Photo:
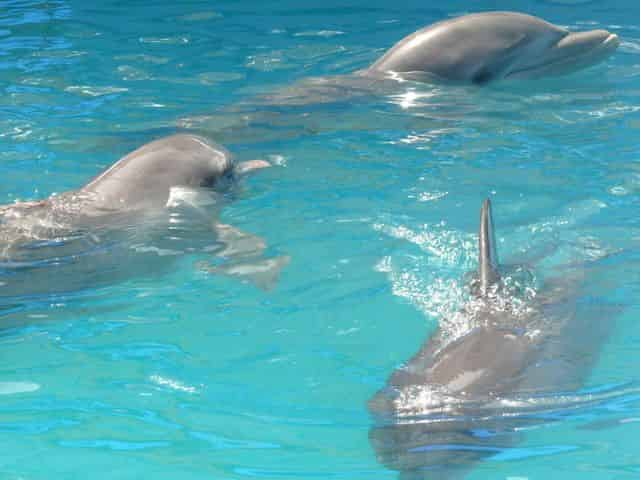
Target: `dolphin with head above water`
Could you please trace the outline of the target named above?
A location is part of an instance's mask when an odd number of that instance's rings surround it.
[[[58,213],[61,218],[66,212],[76,224],[82,219],[92,218],[94,222],[103,215],[140,212],[151,213],[166,209],[172,189],[176,187],[197,188],[209,188],[220,191],[231,184],[235,178],[257,169],[270,166],[266,161],[254,160],[235,164],[229,151],[223,147],[200,136],[188,134],[177,134],[150,142],[123,157],[106,170],[80,189],[51,197],[46,200],[0,206],[0,215],[4,215],[5,219],[20,216],[20,212],[35,212]]]
[[[223,147],[202,137],[188,134],[177,134],[148,143],[125,156],[80,189],[56,195],[44,200],[0,206],[0,298],[71,291],[87,283],[100,272],[111,278],[119,268],[131,270],[136,264],[145,265],[139,270],[149,270],[148,265],[158,263],[148,255],[168,257],[183,251],[198,251],[195,242],[202,251],[211,251],[228,260],[225,264],[203,267],[208,271],[242,277],[264,288],[272,286],[279,271],[288,261],[288,257],[260,259],[266,243],[259,238],[217,221],[214,215],[240,177],[254,170],[270,166],[266,161],[258,160],[235,163],[230,153]],[[190,225],[195,232],[181,231],[185,225]],[[116,252],[110,249],[112,245],[120,245]]]
[[[403,78],[421,81],[447,81],[478,84],[485,84],[500,79],[535,78],[570,73],[597,63],[608,57],[621,43],[616,35],[604,30],[572,32],[533,16],[514,12],[487,12],[466,15],[433,24],[405,37],[362,73],[366,75],[396,75]]]
[[[397,90],[400,83],[407,81],[432,84],[483,85],[504,80],[533,79],[568,74],[596,64],[611,55],[621,43],[618,36],[605,30],[573,32],[534,16],[515,12],[486,12],[464,15],[435,23],[406,36],[369,66],[350,74],[307,78],[234,106],[225,112],[224,121],[237,117],[237,123],[225,124],[224,128],[235,135],[248,124],[276,123],[281,125],[288,121],[297,128],[314,117],[305,112],[289,121],[279,110],[275,121],[272,112],[261,112],[261,106],[298,106],[346,101],[378,95],[387,95]],[[308,128],[317,131],[319,122],[315,119]],[[185,124],[192,125],[193,118],[185,119]],[[220,122],[217,118],[215,128],[219,128]]]
[[[199,136],[187,134],[177,134],[154,141],[144,145],[122,158],[105,171],[79,190],[78,194],[94,209],[109,211],[119,211],[146,210],[164,208],[169,200],[172,187],[199,187],[219,188],[238,174],[243,174],[256,169],[270,166],[266,161],[256,160],[234,164],[231,154],[224,147]]]
[[[518,431],[541,422],[536,415],[536,399],[580,388],[610,327],[607,317],[594,301],[584,306],[576,302],[575,294],[584,282],[583,273],[557,281],[547,280],[532,298],[518,298],[519,292],[500,273],[496,253],[490,202],[486,199],[481,210],[478,271],[471,285],[471,296],[452,323],[440,321],[440,327],[412,358],[390,376],[386,386],[369,400],[369,409],[376,421],[370,432],[370,440],[379,460],[389,468],[399,471],[403,480],[414,480],[462,478],[471,467],[482,459],[507,451],[518,441]]]

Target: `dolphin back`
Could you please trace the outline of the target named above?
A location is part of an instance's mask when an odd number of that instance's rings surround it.
[[[480,296],[485,296],[494,284],[499,280],[498,265],[498,261],[495,242],[495,238],[490,200],[487,197],[482,204],[480,215],[479,242],[479,256],[478,269],[479,291]]]

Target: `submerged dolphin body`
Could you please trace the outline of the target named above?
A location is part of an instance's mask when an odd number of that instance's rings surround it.
[[[478,461],[504,451],[518,442],[518,431],[540,422],[535,413],[536,397],[580,388],[610,327],[597,306],[576,304],[575,295],[584,278],[582,274],[545,283],[534,298],[516,302],[517,295],[499,275],[489,200],[482,206],[479,245],[480,250],[478,273],[472,284],[472,296],[459,313],[467,327],[462,334],[453,333],[442,325],[410,360],[390,376],[386,386],[369,400],[369,409],[376,421],[370,432],[370,440],[380,462],[401,473],[400,478],[409,480],[461,478]]]
[[[195,135],[179,134],[153,141],[128,154],[79,190],[68,192],[40,201],[18,203],[0,206],[0,297],[21,297],[25,295],[63,293],[110,282],[124,272],[125,279],[136,274],[148,274],[162,264],[160,257],[174,257],[183,252],[212,252],[231,261],[214,267],[206,266],[206,270],[245,278],[253,281],[261,287],[269,288],[289,258],[259,259],[266,245],[262,239],[217,222],[215,214],[240,176],[253,170],[269,166],[267,162],[256,160],[234,164],[231,154],[221,146]]]
[[[605,30],[595,30],[580,32],[572,32],[533,16],[514,12],[485,12],[466,15],[436,23],[405,37],[362,73],[366,75],[397,75],[404,78],[422,81],[436,80],[478,84],[483,84],[502,79],[522,79],[567,74],[600,62],[613,53],[620,43],[617,36]]]

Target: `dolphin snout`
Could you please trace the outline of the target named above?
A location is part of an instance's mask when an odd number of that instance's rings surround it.
[[[509,72],[509,77],[526,77],[533,78],[548,75],[563,75],[599,63],[608,57],[616,50],[620,43],[618,36],[606,30],[600,29],[588,31],[568,33],[553,45],[545,50],[541,51],[531,62],[523,62],[517,65],[517,68]]]
[[[576,55],[603,48],[609,51],[617,48],[620,42],[618,36],[605,30],[594,30],[590,31],[571,33],[562,38],[557,44],[557,48],[564,50],[565,52],[574,51]]]
[[[615,49],[620,45],[620,41],[619,37],[615,34],[605,31],[604,32],[608,34],[603,43],[603,45],[609,47],[613,49]]]
[[[572,58],[578,63],[582,63],[581,60],[589,64],[598,62],[609,56],[620,44],[620,40],[617,35],[606,30],[591,30],[587,32],[579,32],[571,33],[560,40],[556,46],[556,51],[564,58]]]
[[[618,36],[605,30],[593,30],[591,31],[579,32],[571,33],[559,41],[555,49],[560,56],[559,60],[571,69],[583,68],[600,62],[607,58],[616,50],[620,43]]]

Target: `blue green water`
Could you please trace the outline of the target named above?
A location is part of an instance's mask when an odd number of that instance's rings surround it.
[[[244,2],[87,2],[61,1],[0,1],[0,203],[39,198],[78,187],[122,155],[155,138],[181,130],[205,134],[228,147],[240,159],[267,158],[276,166],[249,179],[238,197],[222,210],[222,221],[265,238],[270,255],[289,255],[292,259],[273,291],[265,292],[231,278],[210,275],[196,267],[203,255],[184,253],[158,275],[139,270],[109,283],[87,284],[64,294],[1,299],[0,318],[0,479],[142,478],[173,479],[397,478],[397,473],[378,462],[367,437],[372,423],[365,405],[393,370],[413,355],[444,315],[456,311],[463,300],[462,277],[475,266],[477,216],[482,197],[492,196],[501,257],[510,263],[525,258],[535,276],[571,275],[587,264],[586,287],[575,301],[583,305],[614,305],[601,320],[611,327],[579,398],[590,399],[575,408],[554,408],[543,423],[526,431],[522,441],[476,465],[468,479],[628,479],[640,477],[640,389],[638,385],[640,260],[640,222],[637,212],[640,190],[640,5],[631,0],[578,2],[497,0],[432,2]],[[406,84],[385,92],[314,105],[270,105],[260,99],[308,77],[346,74],[369,64],[397,40],[425,24],[472,10],[521,10],[574,29],[606,28],[622,37],[619,51],[602,65],[561,79],[477,88]],[[46,271],[52,286],[62,281],[54,263]],[[12,282],[10,271],[2,270],[0,282]]]

